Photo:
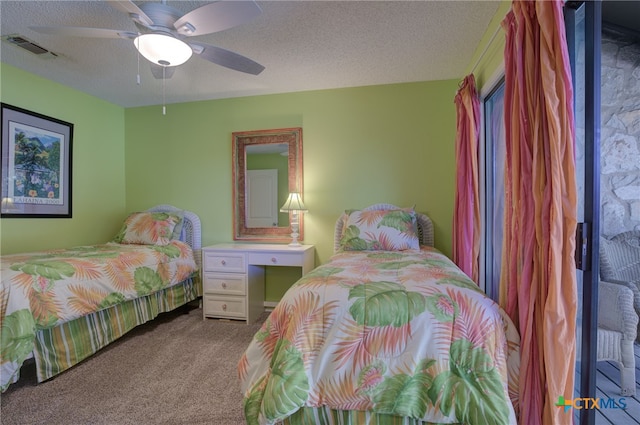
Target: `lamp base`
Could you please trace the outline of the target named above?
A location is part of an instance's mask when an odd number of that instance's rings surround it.
[[[290,242],[288,246],[293,247],[298,247],[302,246],[298,240],[299,233],[295,232],[294,231],[291,235],[292,239],[291,244]]]
[[[298,242],[299,233],[299,229],[298,212],[293,210],[292,214],[292,218],[291,225],[292,231],[291,235],[292,239],[291,243],[288,245],[291,247],[300,247],[301,245],[299,241]]]

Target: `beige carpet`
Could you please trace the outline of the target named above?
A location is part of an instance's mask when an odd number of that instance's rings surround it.
[[[36,385],[34,364],[23,366],[20,381],[9,388],[1,397],[0,424],[5,425],[24,424],[107,424],[111,425],[138,424],[201,424],[228,425],[243,424],[242,399],[236,372],[237,363],[266,314],[255,324],[250,325],[237,321],[202,320],[202,309],[192,308],[185,311],[167,313],[137,328],[84,362],[46,382]]]

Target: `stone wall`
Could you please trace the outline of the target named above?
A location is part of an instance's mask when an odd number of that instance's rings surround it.
[[[602,37],[601,70],[602,68],[601,114],[601,234],[607,237],[629,230],[640,230],[640,39],[627,33],[622,33],[613,28],[604,27]]]

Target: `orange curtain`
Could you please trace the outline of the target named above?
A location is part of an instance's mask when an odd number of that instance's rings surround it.
[[[478,283],[478,264],[480,244],[480,217],[478,175],[478,146],[480,118],[479,107],[479,99],[477,95],[474,76],[470,73],[461,83],[455,99],[457,113],[456,154],[456,186],[453,225],[453,260],[474,282]]]
[[[573,397],[576,348],[576,311],[577,297],[574,260],[576,217],[577,208],[574,145],[573,92],[561,1],[515,0],[502,25],[506,32],[505,59],[505,127],[507,140],[505,186],[505,220],[500,302],[519,328],[521,336],[520,393],[520,417],[530,425],[571,423],[571,415],[554,405],[559,396]]]

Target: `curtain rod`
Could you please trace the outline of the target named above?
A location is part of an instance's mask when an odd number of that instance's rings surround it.
[[[501,29],[501,25],[498,25],[492,36],[485,47],[481,54],[476,61],[470,72],[470,74],[474,74],[473,73],[480,62],[482,60],[488,49],[491,45],[498,33]]]

